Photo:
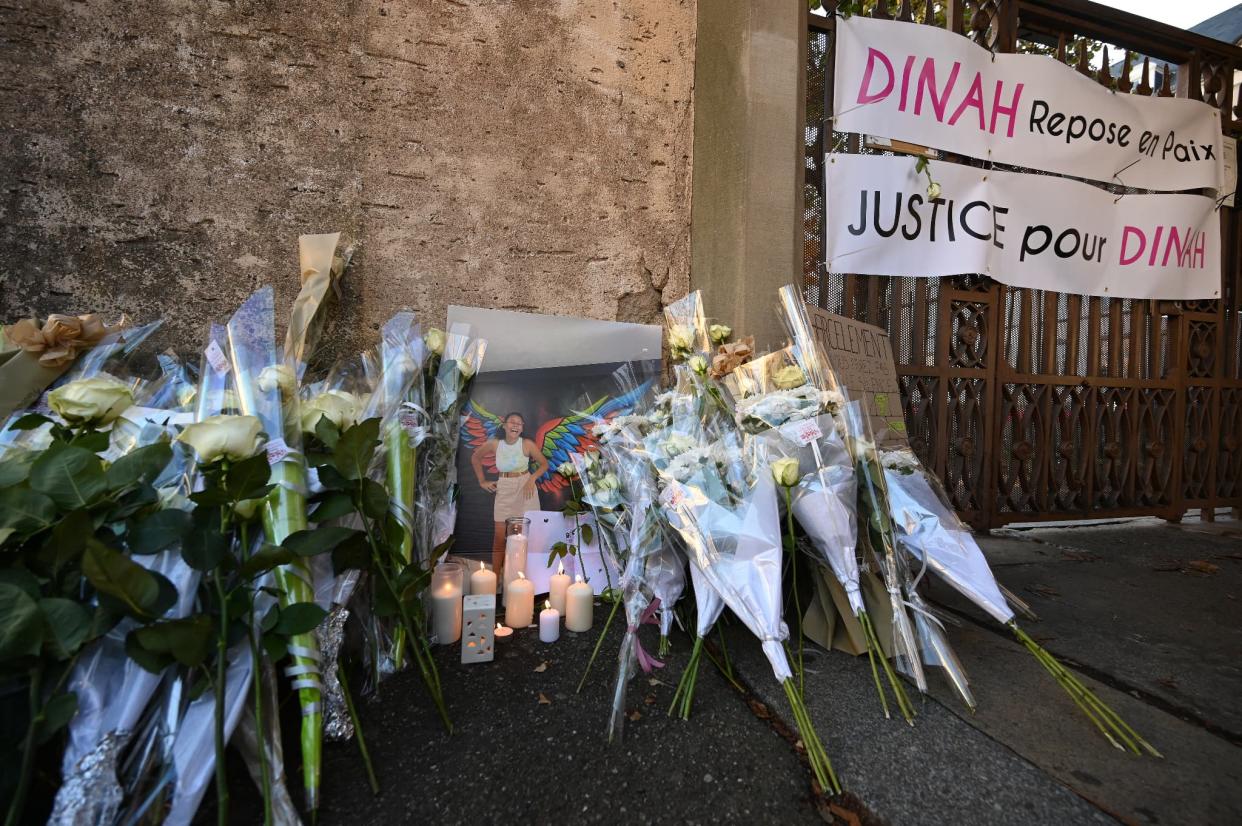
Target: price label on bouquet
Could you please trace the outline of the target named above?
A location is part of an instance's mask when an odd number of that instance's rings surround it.
[[[688,495],[687,489],[679,482],[673,480],[664,490],[660,495],[660,501],[666,508],[675,509],[679,507]]]
[[[816,419],[806,419],[785,424],[779,429],[784,438],[801,446],[805,446],[822,438],[823,433]]]
[[[231,368],[229,361],[217,341],[212,340],[207,347],[205,351],[205,356],[209,364],[216,373],[222,376],[228,373]]]
[[[287,444],[284,439],[276,439],[268,442],[266,446],[266,454],[269,465],[274,465],[286,459],[292,451]]]

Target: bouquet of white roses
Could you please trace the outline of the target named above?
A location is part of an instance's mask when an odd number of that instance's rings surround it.
[[[414,549],[420,564],[427,565],[435,553],[451,536],[455,525],[457,480],[456,457],[462,413],[469,396],[469,386],[481,366],[486,349],[486,341],[473,335],[469,325],[459,324],[452,327],[444,337],[441,356],[429,360],[428,369],[435,368],[422,452],[419,458],[415,521]]]
[[[825,790],[841,791],[828,757],[811,723],[809,713],[793,679],[783,644],[789,632],[781,618],[782,542],[775,486],[766,462],[744,448],[740,432],[726,424],[718,434],[706,434],[697,415],[681,416],[675,403],[671,428],[650,434],[646,441],[659,475],[661,508],[670,525],[680,536],[690,556],[706,580],[725,603],[759,639],[778,681],[783,685],[817,780]]]
[[[1145,752],[1160,757],[1158,752],[1083,683],[1019,627],[1014,613],[970,531],[957,517],[939,480],[924,468],[912,451],[906,449],[882,454],[883,471],[889,493],[889,506],[898,541],[910,554],[999,622],[1008,627],[1015,636],[1054,678],[1104,736],[1117,747],[1139,754]]]

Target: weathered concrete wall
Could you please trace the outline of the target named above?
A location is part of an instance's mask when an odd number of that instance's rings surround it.
[[[448,302],[646,322],[688,288],[695,0],[313,0],[17,1],[0,6],[0,181],[0,320],[37,312],[95,310],[169,319],[164,341],[186,351],[198,347],[208,319],[225,317],[253,288],[273,282],[285,307],[297,288],[296,235],[342,229],[362,242],[347,282],[335,350],[371,341],[380,322],[405,305],[438,324]]]

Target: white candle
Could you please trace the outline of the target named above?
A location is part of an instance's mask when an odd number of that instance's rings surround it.
[[[561,614],[566,612],[566,593],[572,580],[564,571],[563,560],[558,566],[558,572],[550,577],[549,588],[549,598],[550,606]]]
[[[506,592],[509,598],[506,607],[505,624],[515,629],[527,627],[532,624],[533,613],[534,585],[524,577],[524,572],[519,571],[516,578],[510,584]]]
[[[566,628],[571,631],[580,632],[588,631],[592,627],[593,615],[593,589],[578,575],[574,584],[569,586],[566,593]]]
[[[503,625],[498,622],[493,636],[497,639],[506,639],[513,634],[513,629]]]
[[[470,580],[470,591],[471,595],[485,595],[485,594],[496,595],[497,578],[496,573],[487,569],[481,560],[479,563],[479,569],[471,573]]]
[[[545,609],[540,612],[539,619],[539,629],[540,641],[544,643],[551,643],[559,640],[560,626],[560,612],[551,606],[550,601],[545,601]]]
[[[432,592],[432,606],[433,628],[438,644],[444,645],[453,643],[460,639],[463,607],[461,590],[454,582],[446,582]]]
[[[527,551],[527,539],[525,535],[519,534],[509,534],[506,539],[504,578],[505,592],[503,596],[503,605],[508,606],[508,587],[518,576],[519,572],[524,572],[526,567]]]

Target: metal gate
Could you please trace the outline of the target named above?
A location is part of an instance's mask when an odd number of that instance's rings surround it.
[[[1008,287],[981,275],[944,278],[877,277],[824,272],[824,151],[866,152],[860,136],[834,132],[831,127],[833,18],[812,15],[808,42],[804,246],[804,293],[810,303],[890,330],[911,441],[922,460],[939,474],[961,515],[979,529],[1020,521],[1155,515],[1173,520],[1198,507],[1209,520],[1217,507],[1242,508],[1242,268],[1239,264],[1239,209],[1221,207],[1223,285],[1220,300],[1170,302],[1090,297]],[[1242,99],[1234,101],[1234,69],[1242,69],[1242,49],[1082,0],[993,0],[989,2],[905,3],[850,4],[868,16],[942,26],[997,51],[1040,50],[1051,54],[1120,93],[1190,97],[1220,108],[1227,142],[1242,133]],[[1107,46],[1101,69],[1091,70],[1087,52],[1100,41],[1125,49],[1120,76],[1110,76]],[[1141,66],[1141,79],[1132,83],[1128,69]]]

